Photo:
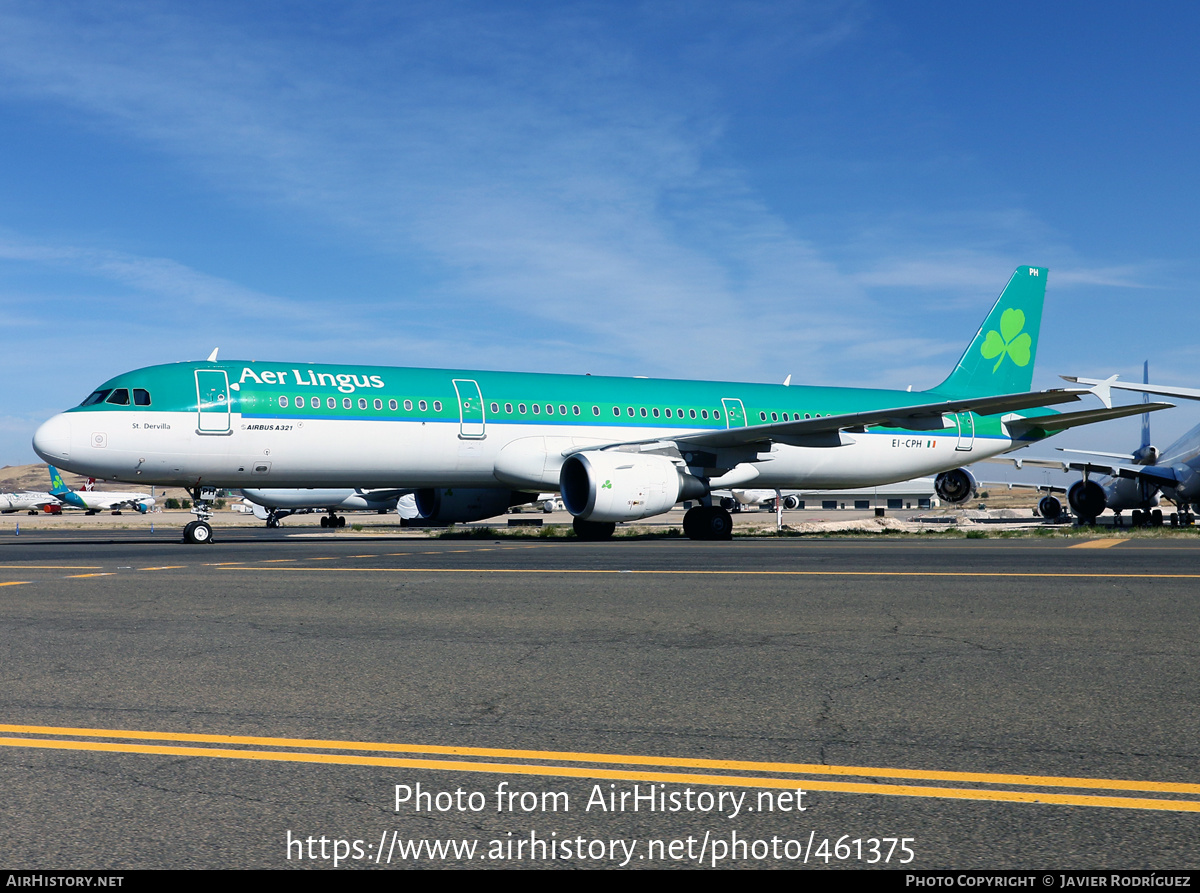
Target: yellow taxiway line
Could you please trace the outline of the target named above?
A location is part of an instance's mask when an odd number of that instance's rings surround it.
[[[831,776],[968,783],[1027,787],[1200,795],[1200,784],[1113,779],[898,769],[894,768],[663,757],[631,755],[280,738],[16,725],[0,725],[0,732],[124,740],[66,740],[62,738],[0,737],[0,746],[66,750],[386,767],[550,777],[563,777],[782,789],[801,788],[809,790],[846,793],[1173,811],[1200,812],[1200,800],[1145,798],[1092,793],[1069,793],[828,780]],[[288,749],[256,750],[228,747],[133,743],[141,741],[161,741],[211,745],[242,745]],[[666,769],[700,769],[763,774],[739,775],[636,769],[632,766]],[[507,763],[445,758],[474,757],[542,762]],[[388,757],[380,753],[405,753],[440,758]],[[561,764],[612,764],[623,769]],[[311,752],[355,750],[359,754]],[[776,774],[806,776],[785,778]]]

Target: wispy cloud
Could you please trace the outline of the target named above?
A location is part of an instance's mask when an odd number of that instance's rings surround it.
[[[677,56],[662,61],[625,43],[616,24],[585,7],[568,7],[555,14],[454,4],[386,14],[382,28],[361,5],[322,21],[299,21],[277,33],[251,17],[200,20],[186,8],[115,6],[99,17],[70,4],[49,16],[42,7],[11,5],[0,12],[0,90],[61,104],[162,150],[198,172],[233,202],[269,201],[343,228],[405,265],[432,262],[438,266],[431,295],[399,290],[396,301],[418,327],[431,321],[430,302],[456,313],[467,340],[511,323],[503,338],[558,336],[597,356],[618,351],[645,369],[693,374],[705,371],[695,352],[712,341],[759,342],[765,354],[814,335],[829,345],[849,337],[851,314],[869,304],[868,295],[756,199],[737,168],[720,161],[721,111],[716,80],[698,66],[731,66],[718,52],[755,58],[762,64],[794,64],[791,56],[824,53],[853,36],[864,15],[859,4],[789,13],[786,5],[752,4],[744,8],[699,7],[710,24],[738,25],[715,47],[712,30],[686,27],[691,12],[632,9],[637,31],[677,29]],[[165,261],[93,254],[57,258],[135,287],[222,306],[240,314],[279,309],[277,301]],[[731,353],[722,366],[734,375],[760,371],[763,353]],[[763,344],[764,318],[773,337]]]

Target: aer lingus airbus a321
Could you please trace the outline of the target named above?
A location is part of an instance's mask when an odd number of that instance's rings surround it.
[[[1145,405],[1060,413],[1046,407],[1078,401],[1085,388],[1029,392],[1048,271],[1019,266],[955,368],[941,384],[924,392],[568,375],[231,361],[190,362],[142,368],[105,381],[82,404],[48,420],[34,435],[34,449],[43,459],[75,472],[106,479],[191,488],[199,518],[185,528],[185,540],[206,543],[212,536],[205,494],[208,488],[401,488],[415,490],[421,515],[433,523],[480,521],[551,490],[560,492],[580,538],[610,537],[616,524],[664,513],[684,499],[700,502],[684,518],[685,533],[695,539],[727,538],[732,528],[729,512],[711,504],[711,490],[747,487],[774,489],[857,488],[938,473],[943,498],[969,499],[974,480],[960,466],[1028,444],[1070,427],[1145,411]]]

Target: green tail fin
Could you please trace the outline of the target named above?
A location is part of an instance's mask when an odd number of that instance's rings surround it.
[[[1024,392],[1030,390],[1039,335],[1048,272],[1046,268],[1021,266],[1017,268],[973,340],[950,375],[932,391],[962,397]]]
[[[48,466],[51,479],[51,495],[58,495],[69,491],[69,489],[65,484],[59,472],[53,465]]]

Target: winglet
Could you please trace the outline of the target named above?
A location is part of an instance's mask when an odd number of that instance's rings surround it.
[[[219,348],[220,347],[216,347],[212,352],[207,359],[207,362],[216,362],[218,354]]]
[[[1089,390],[1104,404],[1105,408],[1111,409],[1113,404],[1112,402],[1111,391],[1112,384],[1118,379],[1118,375],[1115,374],[1106,379],[1098,382]]]

